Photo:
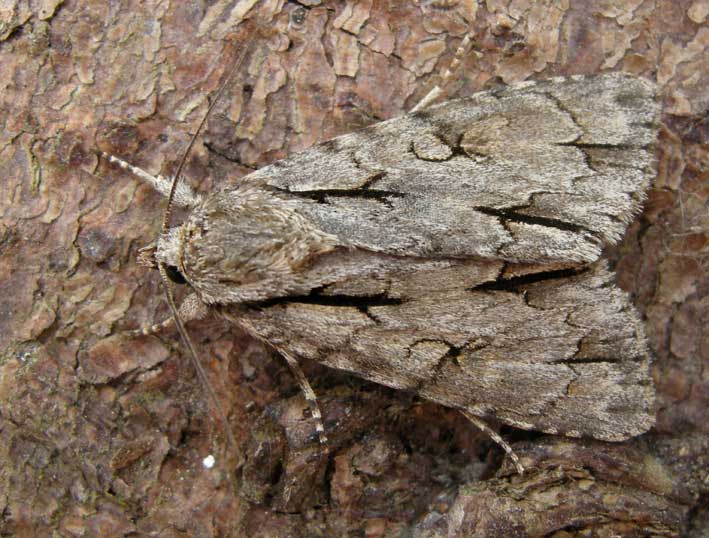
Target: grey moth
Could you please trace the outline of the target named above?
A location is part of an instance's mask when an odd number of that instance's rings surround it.
[[[601,254],[604,246],[616,243],[640,208],[653,171],[654,150],[660,111],[653,83],[627,74],[611,74],[534,82],[451,100],[325,142],[244,176],[238,183],[201,197],[180,184],[174,201],[191,210],[184,223],[162,234],[149,254],[174,277],[184,279],[193,292],[179,311],[187,319],[211,310],[239,325],[283,354],[293,364],[303,357],[461,410],[472,419],[492,418],[517,428],[617,442],[645,432],[653,425],[654,389],[650,375],[650,360],[642,323],[627,294],[617,287]]]

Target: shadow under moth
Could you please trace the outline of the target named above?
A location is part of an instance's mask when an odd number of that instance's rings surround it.
[[[183,319],[197,318],[212,310],[274,347],[292,364],[303,357],[461,410],[472,420],[492,418],[517,428],[617,442],[647,431],[654,422],[654,389],[649,371],[650,359],[641,322],[627,294],[618,288],[601,254],[603,247],[617,242],[639,209],[653,172],[654,148],[660,112],[653,83],[625,74],[612,74],[533,82],[448,101],[324,142],[250,174],[212,194],[201,197],[180,183],[173,201],[191,210],[184,223],[163,233],[147,254],[175,281],[185,281],[193,290],[179,309]],[[168,180],[148,177],[160,191],[169,191]]]

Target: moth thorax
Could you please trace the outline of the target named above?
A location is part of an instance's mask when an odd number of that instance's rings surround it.
[[[224,191],[209,198],[191,213],[183,227],[183,237],[176,242],[178,252],[181,247],[181,258],[178,266],[186,278],[198,291],[211,294],[216,286],[229,286],[233,289],[242,286],[253,288],[260,283],[273,287],[288,287],[288,283],[317,255],[334,248],[336,242],[333,237],[322,233],[311,221],[282,199],[273,195],[265,190],[244,192],[237,189]]]

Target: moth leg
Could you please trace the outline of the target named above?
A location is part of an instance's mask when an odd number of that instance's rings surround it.
[[[324,430],[324,426],[322,420],[322,414],[318,405],[316,396],[310,384],[296,359],[280,349],[278,349],[279,353],[284,357],[293,374],[297,381],[309,407],[312,416],[316,422],[315,427],[321,444],[326,452],[328,440]]]
[[[492,429],[480,418],[464,410],[461,410],[462,414],[478,428],[484,432],[494,440],[497,444],[501,446],[511,459],[517,470],[520,475],[524,474],[524,468],[519,459],[510,446],[503,440],[501,436]]]
[[[104,157],[110,162],[115,164],[128,171],[144,182],[148,184],[164,196],[168,196],[172,185],[172,179],[161,176],[153,176],[144,170],[105,152],[101,152]],[[196,193],[185,182],[179,182],[176,188],[173,203],[180,207],[187,208],[196,207],[201,201],[201,197]]]
[[[453,59],[448,67],[441,76],[440,82],[435,86],[412,108],[410,112],[416,112],[424,109],[437,101],[445,92],[444,88],[453,74],[459,67],[463,58],[469,49],[473,34],[472,31],[466,34],[454,55]]]
[[[184,323],[194,320],[203,319],[208,314],[209,310],[207,306],[199,299],[196,293],[191,293],[183,300],[177,312]],[[174,323],[174,318],[171,316],[164,320],[150,326],[142,327],[129,333],[134,336],[145,336],[155,334],[171,327]]]

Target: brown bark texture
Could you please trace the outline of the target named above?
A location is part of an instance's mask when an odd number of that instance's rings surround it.
[[[0,343],[0,536],[151,537],[523,537],[706,536],[709,531],[709,319],[709,210],[709,0],[623,0],[616,2],[501,0],[324,1],[318,0],[106,1],[10,0],[0,3]],[[237,439],[236,446],[225,446],[224,428],[198,381],[176,332],[134,338],[129,331],[167,317],[157,272],[136,263],[138,249],[154,241],[162,219],[164,197],[99,156],[103,150],[156,174],[171,175],[221,81],[234,74],[188,161],[185,177],[198,191],[207,192],[300,149],[409,110],[439,79],[464,35],[474,31],[473,47],[446,89],[456,97],[500,84],[563,75],[624,71],[658,81],[664,108],[658,153],[658,172],[642,214],[632,223],[622,244],[607,254],[643,316],[655,360],[653,374],[658,391],[657,424],[647,435],[617,445],[502,429],[528,470],[520,477],[498,447],[455,411],[308,362],[303,365],[318,395],[330,441],[328,455],[319,448],[304,400],[283,359],[227,322],[209,318],[187,326]],[[211,470],[201,463],[211,453],[217,458]]]

